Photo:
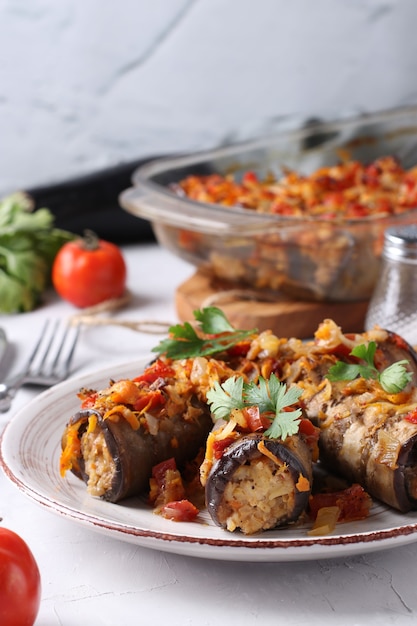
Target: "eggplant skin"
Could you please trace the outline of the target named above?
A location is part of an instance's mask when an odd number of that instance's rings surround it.
[[[379,353],[383,355],[384,362],[379,363],[379,369],[384,369],[396,362],[403,360],[403,359],[408,360],[408,370],[413,373],[413,379],[412,384],[417,385],[417,354],[413,347],[403,338],[399,335],[391,331],[387,330],[387,337],[385,341],[378,342]]]
[[[374,498],[402,512],[406,512],[417,509],[417,425],[404,418],[417,407],[417,356],[415,351],[402,337],[390,331],[384,330],[385,339],[377,341],[377,367],[381,371],[398,361],[408,360],[407,369],[413,373],[413,380],[397,397],[396,403],[380,389],[378,382],[359,379],[348,383],[344,381],[332,383],[330,391],[326,387],[309,397],[305,395],[304,399],[307,416],[321,429],[319,442],[320,460],[329,470],[351,482],[358,482]]]
[[[152,435],[142,427],[137,430],[132,429],[127,421],[123,419],[116,420],[104,419],[96,409],[86,409],[78,412],[69,420],[68,428],[79,422],[78,434],[80,449],[76,458],[72,459],[72,473],[85,482],[90,493],[96,496],[94,482],[102,480],[102,476],[96,476],[88,469],[93,466],[104,466],[104,451],[112,458],[108,485],[99,495],[104,500],[115,503],[131,496],[140,495],[148,489],[153,466],[163,461],[173,457],[179,467],[193,459],[205,444],[207,436],[213,424],[208,406],[194,399],[193,404],[201,409],[200,416],[194,420],[184,420],[181,416],[161,418],[158,432]],[[86,436],[90,415],[95,415],[98,421],[90,443],[89,439],[82,440]],[[97,450],[94,446],[98,435],[103,443]],[[67,428],[62,437],[62,448],[65,449]],[[92,466],[88,460],[93,460]]]
[[[289,437],[285,440],[267,438],[263,434],[257,433],[243,436],[231,444],[214,464],[206,481],[206,506],[213,521],[218,525],[231,531],[238,529],[247,535],[272,528],[284,526],[296,522],[307,508],[312,485],[312,464],[310,451],[303,439],[298,436]],[[297,489],[301,476],[305,479],[302,490]],[[269,455],[260,451],[259,444],[264,445]],[[270,455],[276,458],[277,463],[270,459]]]

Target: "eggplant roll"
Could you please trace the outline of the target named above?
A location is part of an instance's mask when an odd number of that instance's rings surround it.
[[[86,483],[88,493],[112,502],[118,502],[124,498],[142,493],[148,489],[153,466],[173,456],[179,469],[188,461],[192,460],[205,445],[207,437],[213,425],[209,409],[205,401],[205,389],[209,387],[212,379],[219,380],[231,374],[228,370],[224,373],[211,362],[199,358],[198,362],[188,362],[157,363],[149,367],[144,374],[135,379],[112,382],[108,388],[97,392],[93,390],[82,390],[79,395],[83,402],[81,410],[70,419],[63,433],[60,467],[63,476],[69,469]]]
[[[242,436],[228,446],[220,458],[214,462],[205,485],[206,503],[209,514],[216,524],[230,531],[239,529],[246,535],[296,522],[307,508],[312,482],[312,469],[311,452],[301,437],[297,436],[288,437],[284,440],[268,438],[261,434],[250,434]]]
[[[417,508],[417,359],[414,351],[399,335],[378,328],[353,338],[356,345],[373,339],[377,345],[375,363],[380,371],[398,360],[407,359],[409,371],[413,372],[413,379],[402,392],[391,394],[385,392],[376,380],[360,378],[350,381],[329,382],[325,373],[336,360],[346,360],[340,347],[352,341],[352,337],[346,337],[332,329],[332,349],[322,341],[320,350],[315,346],[304,365],[298,369],[297,384],[304,388],[303,399],[307,415],[320,429],[320,460],[332,471],[341,475],[349,481],[361,484],[371,496],[403,512]]]
[[[90,495],[97,496],[111,502],[118,502],[125,498],[145,492],[148,488],[153,466],[172,457],[180,468],[187,461],[193,459],[204,444],[212,423],[209,411],[203,403],[198,407],[195,401],[194,408],[198,410],[198,417],[190,421],[184,420],[182,415],[158,419],[158,431],[152,435],[147,427],[141,426],[134,430],[127,421],[121,418],[117,421],[106,419],[97,411],[90,409],[82,410],[73,416],[64,434],[62,447],[65,451],[69,436],[76,430],[79,443],[77,456],[72,461],[72,472],[85,482]]]

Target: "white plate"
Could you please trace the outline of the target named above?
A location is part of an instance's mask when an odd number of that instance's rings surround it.
[[[153,514],[151,509],[137,497],[119,504],[112,504],[89,496],[82,482],[69,473],[64,479],[59,474],[60,441],[66,422],[80,405],[76,394],[81,387],[100,388],[106,386],[111,378],[132,377],[141,372],[146,363],[142,361],[100,371],[96,375],[74,378],[45,391],[18,413],[6,427],[1,442],[0,463],[9,479],[28,496],[53,512],[85,525],[98,532],[149,548],[191,556],[224,560],[278,562],[338,557],[400,546],[417,540],[417,513],[403,514],[374,503],[369,519],[357,522],[339,524],[333,534],[319,537],[308,537],[308,525],[272,531],[249,537],[236,533],[229,533],[214,525],[205,512],[201,513],[199,521],[190,523],[174,522]]]

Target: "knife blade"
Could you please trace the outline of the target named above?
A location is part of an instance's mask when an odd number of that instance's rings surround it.
[[[8,344],[7,337],[5,330],[2,328],[0,328],[0,367],[2,363],[2,361],[6,353]]]
[[[8,350],[8,344],[6,332],[0,326],[0,413],[5,412],[10,408],[10,398],[4,395],[4,391],[5,385],[1,382],[4,376],[3,367],[5,364],[5,357]]]

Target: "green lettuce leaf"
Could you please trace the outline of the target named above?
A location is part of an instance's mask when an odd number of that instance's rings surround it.
[[[33,204],[29,196],[23,193],[16,193],[0,200],[0,313],[7,313],[26,312],[32,310],[39,304],[42,294],[49,284],[52,264],[57,253],[63,244],[75,237],[72,233],[53,227],[54,218],[51,212],[44,207],[33,211]]]

